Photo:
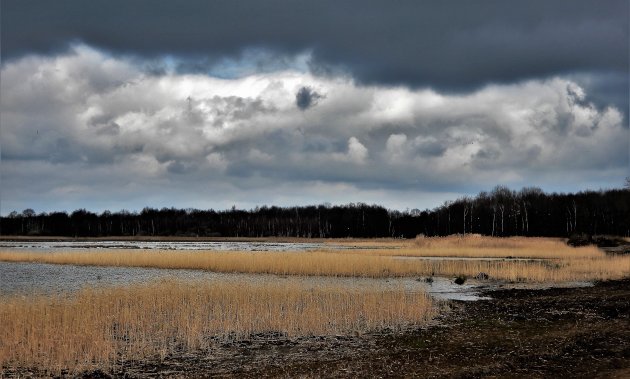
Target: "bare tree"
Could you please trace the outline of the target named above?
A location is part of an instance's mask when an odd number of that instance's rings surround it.
[[[466,233],[466,217],[469,211],[469,208],[467,204],[465,203],[464,202],[463,211],[463,234],[465,237]]]

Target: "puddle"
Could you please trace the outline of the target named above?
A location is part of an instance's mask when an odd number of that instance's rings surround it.
[[[440,277],[434,277],[432,283],[421,282],[424,290],[435,298],[443,300],[473,301],[491,299],[487,297],[480,296],[480,291],[487,289],[480,284],[475,282],[469,281],[461,285],[455,284],[452,279]]]

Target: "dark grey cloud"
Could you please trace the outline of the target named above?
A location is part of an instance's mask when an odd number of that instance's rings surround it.
[[[320,94],[316,91],[308,86],[305,86],[300,88],[296,94],[296,106],[301,110],[305,110],[317,104],[318,101],[324,97],[324,96]]]
[[[321,73],[335,68],[347,71],[357,79],[367,83],[403,84],[420,87],[429,86],[442,90],[469,90],[491,82],[505,82],[579,72],[626,73],[628,69],[628,1],[554,0],[513,1],[497,0],[467,1],[376,1],[372,0],[330,1],[195,1],[145,0],[133,1],[99,0],[87,2],[80,0],[43,1],[20,0],[3,0],[2,5],[2,58],[8,60],[30,53],[47,54],[68,48],[68,42],[79,41],[113,52],[146,57],[173,55],[190,58],[188,64],[182,63],[179,69],[200,71],[225,56],[238,57],[246,48],[259,47],[269,49],[279,56],[312,50],[311,67]]]
[[[589,95],[589,100],[601,108],[609,106],[613,106],[627,114],[630,101],[630,73],[622,71],[620,72],[611,72],[595,74],[581,74],[567,75],[586,90]]]

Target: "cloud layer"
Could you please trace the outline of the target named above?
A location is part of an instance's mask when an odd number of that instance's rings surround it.
[[[266,71],[225,78],[205,74],[183,73],[176,69],[150,70],[152,60],[115,56],[84,45],[76,45],[68,52],[53,56],[26,56],[3,63],[1,93],[3,214],[41,202],[42,210],[87,206],[94,209],[152,206],[226,207],[234,203],[247,206],[265,203],[290,204],[319,202],[372,201],[395,207],[431,207],[457,193],[470,193],[499,184],[539,185],[551,190],[616,185],[624,177],[628,156],[628,129],[623,127],[622,109],[590,100],[587,86],[582,86],[569,75],[504,84],[487,85],[463,95],[433,89],[362,83],[350,76],[296,69],[289,65]]]
[[[167,0],[137,1],[115,0],[92,0],[88,6],[83,0],[63,0],[52,2],[25,0],[4,0],[2,12],[2,57],[8,59],[32,53],[47,54],[65,49],[75,40],[112,52],[144,57],[171,55],[190,60],[179,67],[184,71],[205,71],[209,63],[242,56],[248,48],[259,47],[273,51],[275,56],[292,56],[309,49],[313,52],[312,69],[321,73],[344,69],[362,83],[431,87],[440,90],[476,90],[490,82],[503,83],[580,72],[609,72],[626,73],[628,69],[629,4],[624,0],[608,0],[604,3],[590,0],[541,0],[519,1],[491,0],[467,1],[452,0],[430,1],[400,0],[395,5],[383,0],[317,1],[197,0],[178,2]],[[616,94],[627,97],[627,90]]]

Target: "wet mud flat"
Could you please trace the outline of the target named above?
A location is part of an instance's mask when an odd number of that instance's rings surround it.
[[[159,359],[136,362],[121,362],[115,372],[86,372],[74,377],[87,378],[125,377],[129,378],[198,377],[418,377],[443,378],[494,377],[524,378],[549,377],[630,377],[630,279],[598,283],[590,288],[506,289],[490,291],[484,294],[492,299],[469,302],[452,300],[448,304],[449,310],[427,327],[403,331],[390,331],[358,336],[335,336],[288,339],[279,335],[260,335],[244,341],[217,341],[214,347],[206,351],[174,353]],[[19,377],[40,376],[35,372],[13,372],[4,369],[4,377]]]

